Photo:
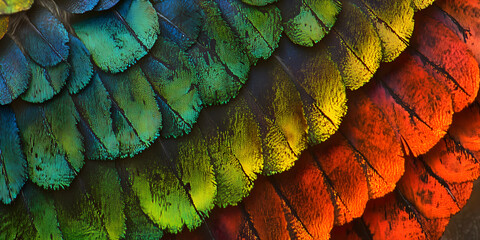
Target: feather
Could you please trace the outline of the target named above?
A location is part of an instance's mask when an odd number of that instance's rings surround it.
[[[472,103],[478,90],[478,65],[471,52],[456,35],[464,33],[453,20],[431,10],[418,13],[420,25],[409,46],[413,28],[413,12],[430,3],[417,1],[382,2],[373,0],[280,2],[272,1],[204,0],[200,1],[140,0],[78,2],[41,2],[27,12],[14,15],[3,41],[19,47],[5,50],[17,59],[25,58],[25,69],[0,68],[8,76],[22,76],[18,82],[4,81],[6,109],[14,109],[8,120],[13,132],[18,128],[26,164],[14,160],[24,168],[15,171],[19,184],[5,183],[2,201],[13,203],[0,206],[3,220],[0,228],[4,238],[72,238],[129,239],[158,238],[204,225],[203,231],[208,237],[281,238],[327,239],[334,225],[347,224],[332,235],[359,234],[353,227],[359,217],[380,223],[368,225],[370,232],[386,231],[387,221],[411,224],[414,236],[438,237],[449,217],[464,205],[477,172],[452,172],[450,159],[461,159],[460,166],[472,166],[470,152],[453,148],[458,142],[453,134],[446,135],[454,114]],[[239,205],[228,209],[235,219],[223,229],[208,217],[215,206],[225,207]],[[434,202],[426,203],[420,193],[436,188]],[[422,214],[414,221],[403,221],[407,209]],[[395,214],[372,210],[386,203]],[[461,182],[449,181],[457,175],[466,176]],[[20,190],[26,179],[25,170],[32,181]],[[215,210],[214,215],[231,220]],[[411,232],[398,230],[399,237]],[[375,202],[370,201],[384,196],[386,200]],[[118,159],[111,162],[89,160]],[[446,206],[436,206],[445,200]],[[11,176],[3,173],[3,180]]]
[[[137,137],[143,143],[143,147],[147,146],[158,136],[158,132],[161,126],[161,114],[155,101],[154,93],[141,69],[137,67],[133,67],[121,74],[113,75],[106,73],[100,72],[99,77],[110,96],[113,105],[122,117],[132,129],[136,136],[129,137]],[[135,155],[135,151],[125,151],[125,154]],[[124,96],[130,96],[127,98]]]
[[[261,8],[249,6],[233,0],[229,0],[227,1],[218,1],[218,6],[225,20],[239,36],[243,46],[245,47],[251,62],[254,63],[261,58],[266,59],[270,57],[272,53],[278,46],[278,41],[283,29],[279,23],[281,20],[280,10],[272,5]]]
[[[5,0],[0,3],[0,13],[1,15],[8,14],[16,13],[22,11],[28,10],[32,5],[34,1],[32,0]]]
[[[377,105],[365,94],[359,94],[357,98],[350,102],[350,112],[346,116],[344,128],[339,131],[348,141],[355,153],[360,154],[361,152],[362,168],[366,171],[369,195],[370,198],[376,198],[382,196],[391,191],[395,188],[395,184],[402,175],[404,171],[404,160],[402,156],[402,151],[401,136],[394,127],[392,127],[381,108]]]
[[[196,67],[199,74],[198,88],[204,104],[209,105],[220,103],[224,103],[228,101],[237,94],[240,88],[245,82],[247,78],[249,70],[250,62],[239,42],[227,24],[222,18],[216,4],[212,1],[204,1],[200,6],[205,14],[205,23],[197,41],[200,43],[193,46],[189,51],[193,62]]]
[[[90,59],[91,56],[89,52],[83,44],[79,39],[69,34],[69,39],[70,53],[68,61],[69,65],[71,66],[71,70],[69,75],[69,79],[67,79],[67,88],[70,94],[75,94],[82,90],[89,83],[93,76],[93,65]]]
[[[410,1],[386,1],[370,0],[368,1],[358,1],[357,5],[365,12],[372,21],[378,33],[382,43],[383,61],[388,62],[392,61],[400,55],[408,45],[408,42],[414,28],[414,23],[413,19],[414,9]]]
[[[197,2],[183,0],[181,1],[165,0],[163,1],[155,1],[154,6],[159,17],[160,30],[163,36],[176,44],[184,50],[186,50],[196,43],[204,22],[205,15]]]
[[[69,64],[65,62],[61,62],[56,65],[52,67],[42,67],[33,61],[29,59],[27,61],[30,68],[31,76],[30,83],[28,88],[21,97],[25,101],[33,103],[41,103],[52,98],[54,96],[60,92],[65,85],[70,73],[70,68]]]
[[[454,33],[454,29],[448,28],[444,18],[439,17],[438,13],[432,13],[435,19],[429,17],[425,17],[421,20],[431,25],[436,26],[430,30],[426,31],[425,26],[419,26],[418,32],[424,32],[424,34],[419,34],[417,38],[414,38],[411,44],[413,48],[418,49],[417,55],[422,62],[427,62],[423,65],[431,65],[426,70],[438,80],[443,83],[453,92],[454,104],[454,110],[457,112],[464,108],[474,100],[476,95],[475,90],[479,88],[477,78],[478,74],[475,67],[478,64],[473,55],[465,43]]]
[[[202,108],[202,101],[199,92],[195,86],[197,79],[197,73],[194,66],[189,59],[188,54],[183,51],[174,43],[160,36],[157,42],[152,49],[148,56],[140,63],[140,67],[145,75],[150,85],[152,86],[163,118],[162,123],[161,135],[167,137],[177,137],[190,132],[194,123],[195,123]]]
[[[58,224],[62,232],[63,237],[69,239],[90,239],[94,238],[101,239],[121,239],[125,234],[125,219],[123,195],[118,174],[112,167],[113,162],[108,162],[101,166],[92,167],[87,164],[85,167],[85,173],[77,178],[73,184],[72,188],[63,192],[60,191],[55,193],[55,205],[57,213]]]
[[[0,157],[1,163],[0,165],[2,169],[0,177],[0,193],[1,191],[0,199],[3,203],[7,204],[11,202],[17,195],[26,181],[27,177],[26,170],[27,164],[23,153],[20,144],[19,130],[15,121],[15,116],[11,108],[2,106],[0,109],[0,119],[2,130],[0,141]]]
[[[29,177],[32,181],[43,187],[57,189],[67,187],[82,167],[84,163],[82,137],[76,126],[78,119],[78,112],[74,109],[74,104],[71,98],[68,94],[61,94],[59,97],[42,106],[21,102],[13,106],[21,137],[24,147],[27,161]]]
[[[28,12],[29,14],[24,18],[15,35],[18,41],[27,54],[31,57],[33,61],[42,67],[52,67],[60,63],[61,61],[66,62],[69,54],[68,40],[68,34],[62,23],[51,13],[46,9],[41,7],[37,7]]]
[[[100,11],[107,10],[115,6],[119,1],[120,0],[56,0],[55,2],[57,6],[61,8],[67,12],[77,14],[82,14],[92,10],[96,11]]]
[[[118,157],[120,154],[120,145],[114,130],[113,119],[111,116],[112,101],[109,97],[108,93],[97,74],[95,74],[89,85],[79,94],[73,96],[73,101],[80,116],[80,131],[85,138],[85,156],[89,159],[110,159]],[[117,130],[117,135],[119,131],[129,131],[133,134],[132,130],[127,126],[126,128]],[[125,140],[121,142],[125,144]]]
[[[146,55],[156,41],[159,27],[157,17],[152,6],[148,1],[142,0],[134,0],[130,1],[126,1],[105,13],[98,13],[95,17],[91,17],[78,22],[73,25],[76,33],[81,40],[92,55],[93,60],[100,69],[107,72],[117,73],[125,70],[139,59]],[[149,14],[146,22],[139,21],[141,14]],[[106,51],[111,54],[105,54]]]
[[[3,239],[13,239],[17,238],[40,239],[48,238],[53,239],[62,239],[62,234],[57,224],[49,224],[57,221],[57,213],[54,204],[53,199],[43,192],[38,186],[32,185],[27,185],[23,188],[21,197],[23,201],[18,201],[7,207],[3,205],[1,209],[4,226],[16,225],[16,227],[9,228],[3,226],[0,236]],[[13,211],[8,209],[13,207]]]
[[[58,6],[68,12],[78,14],[85,13],[85,12],[93,10],[94,7],[98,4],[99,0],[84,0],[80,1],[76,0],[58,0],[56,2]]]
[[[202,222],[204,214],[215,205],[213,201],[216,191],[216,187],[214,181],[213,168],[209,160],[206,148],[206,143],[200,139],[196,138],[190,138],[192,142],[186,142],[179,146],[174,142],[157,142],[155,147],[149,148],[142,159],[147,161],[128,161],[125,165],[129,178],[129,182],[138,199],[143,212],[156,224],[162,229],[168,229],[173,232],[178,232],[184,224],[190,229]],[[179,155],[180,162],[173,162],[173,155]],[[153,180],[153,179],[157,180],[153,185],[147,184]],[[160,149],[164,149],[160,156],[158,155]],[[156,167],[154,168],[147,168],[148,165]],[[193,148],[190,146],[199,146],[199,148]]]
[[[126,224],[126,228],[125,239],[133,239],[137,240],[148,239],[161,239],[163,235],[162,230],[154,223],[145,214],[139,204],[136,195],[135,196],[131,188],[127,188],[122,185],[123,191],[125,198],[125,208]]]
[[[0,84],[0,104],[4,105],[10,103],[25,91],[28,87],[30,80],[31,75],[27,60],[23,54],[18,46],[10,37],[7,36],[0,40],[0,54],[1,58],[0,63],[0,75],[1,79]]]
[[[338,23],[334,28],[334,34],[330,34],[325,42],[331,55],[332,60],[336,62],[338,66],[344,82],[347,87],[353,90],[357,89],[371,79],[379,66],[382,56],[381,41],[372,23],[362,11],[359,7],[352,3],[348,2],[343,5],[343,9],[338,18]],[[356,29],[362,29],[360,32]]]
[[[474,83],[478,83],[478,64],[470,64],[473,57],[469,51],[464,51],[457,36],[453,37],[445,26],[456,27],[456,25],[445,25],[424,17],[418,19],[422,26],[412,39],[414,51],[407,51],[392,63],[395,67],[385,66],[373,81],[350,97],[349,110],[337,133],[318,146],[307,149],[291,170],[269,178],[259,177],[251,193],[239,207],[219,210],[206,223],[215,238],[226,235],[230,238],[263,239],[301,238],[314,239],[327,239],[333,224],[346,226],[332,228],[332,239],[383,239],[392,238],[439,239],[450,217],[463,207],[470,195],[474,180],[478,178],[478,164],[474,157],[478,148],[475,143],[478,137],[476,129],[478,113],[477,105],[464,108],[474,100],[466,100],[468,104],[462,104],[465,98],[455,97],[461,94],[457,88],[448,87],[455,79],[476,97],[477,85],[468,83],[472,72],[475,77]],[[456,69],[468,69],[445,82],[445,76],[431,70],[437,55],[420,59],[419,54],[428,52],[432,47],[429,43],[438,41],[446,37],[451,38],[451,46],[458,50],[449,52],[445,59],[455,58],[458,64],[446,72],[454,74]],[[430,29],[444,29],[445,33],[431,34],[432,40],[420,41],[425,35],[424,30]],[[433,83],[420,94],[416,92],[419,84],[414,84],[421,79],[423,87]],[[240,220],[230,223],[219,223],[218,219],[235,218]],[[446,59],[437,64],[439,69],[449,69]],[[200,237],[210,235],[201,229],[192,235]],[[442,44],[449,45],[445,39],[437,49],[444,53]],[[418,127],[423,124],[430,126],[423,130]],[[455,109],[453,103],[463,106]],[[397,160],[391,161],[391,156],[397,156]],[[408,127],[396,124],[413,124]],[[181,233],[179,239],[189,234]],[[430,103],[423,107],[422,101]],[[436,109],[426,114],[429,108]],[[437,16],[431,12],[426,16]],[[375,127],[369,124],[380,124]]]
[[[428,6],[432,4],[435,0],[413,0],[413,4],[416,10],[419,10],[427,8]]]
[[[257,6],[263,6],[279,1],[277,0],[242,0],[242,2],[252,5]]]
[[[437,3],[441,10],[436,19],[443,20],[450,23],[447,24],[454,26],[452,28],[455,33],[460,36],[461,40],[463,40],[473,53],[478,62],[480,58],[480,48],[475,43],[479,37],[479,25],[476,20],[475,12],[480,8],[479,4],[475,1],[467,1],[463,2],[451,1],[441,1]]]
[[[336,18],[342,8],[340,2],[336,0],[309,0],[307,1],[293,1],[289,2],[285,1],[281,1],[279,6],[282,10],[283,23],[286,35],[290,38],[291,41],[297,44],[305,46],[312,46],[323,38],[330,31],[336,20]]]
[[[411,147],[413,155],[417,156],[426,152],[443,136],[451,123],[453,112],[451,97],[446,88],[438,84],[422,67],[419,62],[405,54],[405,61],[401,64],[406,67],[410,71],[394,70],[376,86],[371,94],[372,100],[383,109],[390,123],[402,133],[407,145]],[[418,84],[423,84],[427,90],[417,88]],[[433,100],[436,104],[431,104]]]
[[[107,10],[115,6],[120,0],[98,0],[98,4],[95,6],[94,10],[96,11],[100,11]]]
[[[262,171],[263,163],[260,133],[260,129],[254,120],[254,114],[247,106],[245,101],[236,101],[227,109],[220,109],[217,111],[228,111],[226,118],[222,119],[214,118],[219,115],[214,113],[210,115],[209,123],[219,122],[218,127],[224,131],[218,131],[215,136],[207,140],[208,153],[213,163],[217,188],[215,200],[216,205],[225,206],[235,204],[241,200],[252,188],[257,175]],[[217,126],[213,124],[210,129],[201,129],[203,137]],[[229,151],[224,151],[224,149],[229,149]]]
[[[9,22],[10,18],[7,16],[1,16],[0,19],[0,39],[4,37],[3,36],[7,33],[8,29]]]

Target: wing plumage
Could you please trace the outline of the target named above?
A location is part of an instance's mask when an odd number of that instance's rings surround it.
[[[478,103],[475,99],[478,90],[479,76],[478,64],[475,59],[479,52],[468,48],[464,41],[461,25],[435,5],[415,20],[419,24],[412,38],[412,44],[399,58],[383,67],[369,84],[349,97],[348,112],[337,133],[325,142],[306,151],[291,170],[268,178],[259,177],[251,193],[239,206],[214,210],[204,226],[192,233],[182,232],[176,239],[188,238],[194,236],[198,239],[206,239],[212,236],[219,239],[293,239],[297,238],[314,239],[425,239],[437,239],[441,237],[450,218],[464,206],[472,191],[473,181],[479,177],[477,154]],[[452,6],[440,1],[439,6]]]
[[[40,238],[158,239],[166,233],[179,233],[186,227],[191,230],[202,224],[206,227],[193,233],[181,232],[178,238],[185,236],[228,238],[269,239],[300,238],[327,239],[334,225],[347,224],[342,228],[334,228],[333,236],[365,237],[356,230],[360,216],[365,222],[379,221],[378,225],[368,224],[368,232],[378,238],[389,220],[402,226],[410,223],[412,232],[398,230],[398,235],[437,237],[448,218],[464,204],[478,171],[472,170],[464,181],[451,169],[473,166],[471,154],[452,131],[452,116],[474,102],[479,86],[478,62],[472,54],[460,23],[470,17],[461,14],[444,16],[438,5],[447,10],[454,3],[442,3],[419,14],[414,25],[414,13],[433,1],[319,0],[297,1],[209,0],[187,1],[160,0],[84,1],[56,0],[37,2],[27,11],[9,15],[1,19],[0,72],[0,120],[5,124],[0,141],[0,199],[8,205],[0,205],[0,236],[4,238]],[[438,188],[433,197],[437,202],[425,204],[418,192],[426,192]],[[402,221],[409,210],[419,214],[415,221]],[[214,218],[207,218],[215,205],[228,209],[213,211]],[[434,204],[444,200],[448,203],[441,209]],[[459,166],[450,159],[461,158]],[[89,161],[122,158],[115,161]]]

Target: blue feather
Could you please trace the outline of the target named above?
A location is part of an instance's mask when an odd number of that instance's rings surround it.
[[[29,59],[28,61],[32,76],[29,88],[25,92],[22,96],[23,100],[34,103],[40,103],[49,100],[59,93],[65,85],[67,79],[69,75],[70,66],[66,62],[62,62],[52,67],[42,67]]]
[[[39,7],[30,11],[28,17],[25,17],[22,25],[19,29],[16,35],[18,40],[25,50],[28,55],[38,64],[43,67],[50,67],[56,65],[62,61],[66,62],[69,52],[69,48],[67,44],[69,40],[67,31],[61,22],[46,9]]]
[[[93,9],[96,11],[100,11],[107,10],[111,8],[117,4],[120,0],[99,0],[98,3],[98,5]]]
[[[26,166],[27,164],[21,148],[19,136],[14,114],[10,107],[0,106],[0,165],[3,169],[0,173],[0,201],[7,204],[13,201],[23,186],[27,178]]]
[[[90,59],[91,55],[82,42],[77,38],[69,34],[70,40],[70,55],[68,60],[71,67],[71,72],[67,84],[68,89],[71,94],[76,94],[81,90],[89,83],[92,78],[93,74],[93,65]]]
[[[119,156],[119,144],[113,130],[113,123],[111,115],[112,102],[107,91],[101,82],[98,74],[95,74],[90,83],[85,89],[78,94],[72,97],[80,116],[80,130],[83,136],[85,136],[85,154],[88,159],[113,159]]]
[[[0,104],[2,105],[10,103],[26,90],[28,86],[30,77],[30,71],[28,67],[26,58],[25,57],[18,46],[9,37],[5,36],[0,42]]]
[[[98,4],[99,0],[56,0],[56,3],[63,9],[71,13],[80,14],[80,13],[84,13],[88,11],[93,10],[96,5]]]
[[[178,44],[181,48],[185,50],[195,43],[196,39],[197,39],[204,21],[204,14],[197,3],[195,1],[185,0],[157,0],[153,1],[155,9],[157,10],[159,16],[160,28],[162,36],[169,39]]]

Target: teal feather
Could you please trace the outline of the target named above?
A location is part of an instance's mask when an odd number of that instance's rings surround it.
[[[35,105],[24,102],[18,102],[12,106],[16,116],[21,138],[24,145],[24,151],[28,164],[28,171],[30,179],[40,187],[57,189],[67,187],[82,167],[84,163],[83,148],[82,143],[83,139],[76,126],[78,119],[78,115],[71,98],[68,94],[64,93],[50,101],[42,105]]]
[[[98,0],[57,0],[56,2],[58,6],[68,12],[78,14],[85,13],[85,12],[93,10],[96,5],[98,4]]]
[[[0,199],[3,203],[8,204],[16,198],[27,179],[26,167],[27,163],[21,148],[20,142],[19,131],[16,123],[14,114],[10,107],[4,106],[0,106],[0,170]]]
[[[65,85],[68,77],[70,73],[70,67],[67,62],[62,62],[52,67],[42,67],[29,59],[28,64],[30,68],[31,76],[30,86],[21,97],[24,101],[35,103],[40,103],[50,99],[54,96],[60,92]]]
[[[99,72],[99,76],[112,101],[113,109],[117,111],[119,119],[114,117],[114,121],[122,119],[120,126],[116,126],[118,131],[117,134],[117,139],[120,143],[121,151],[122,155],[134,155],[148,146],[159,136],[159,132],[162,125],[162,117],[154,96],[154,92],[149,83],[145,75],[138,66],[133,66],[123,73],[114,75],[102,72]],[[140,144],[132,149],[126,143],[130,142],[132,138],[140,140]],[[124,129],[130,129],[127,135]]]
[[[169,39],[177,44],[184,50],[186,50],[196,43],[197,39],[204,24],[204,14],[199,5],[198,2],[189,0],[153,0],[154,6],[159,16],[161,35],[165,38]]]
[[[120,0],[99,0],[98,3],[94,9],[96,11],[100,11],[107,10],[111,8],[117,4]]]
[[[70,49],[70,55],[68,61],[71,67],[71,71],[69,77],[67,81],[67,86],[69,93],[74,94],[78,93],[81,90],[89,83],[93,76],[93,65],[90,59],[91,55],[82,42],[77,38],[69,34],[70,42],[69,41]]]
[[[95,63],[104,71],[115,73],[122,72],[141,58],[146,55],[155,42],[159,31],[158,19],[151,3],[145,0],[133,0],[126,1],[105,13],[100,13],[95,16],[83,20],[74,24],[73,27],[76,33],[90,52]]]
[[[120,0],[56,0],[56,4],[61,8],[70,13],[79,14],[85,13],[92,10],[99,11],[107,10],[115,6],[119,1]]]
[[[112,107],[112,103],[106,90],[97,74],[95,74],[89,85],[80,93],[72,97],[80,116],[80,130],[83,136],[85,136],[85,156],[89,159],[114,159],[120,154],[119,149],[119,145],[113,129],[113,122],[110,111]]]
[[[240,38],[242,44],[246,50],[252,63],[256,63],[257,60],[262,58],[265,59],[269,58],[273,52],[278,46],[278,40],[280,37],[283,30],[282,25],[278,24],[281,22],[281,17],[280,10],[276,7],[272,5],[260,8],[247,5],[235,0],[228,0],[224,1],[218,1],[218,5],[224,18]]]
[[[9,37],[5,36],[0,42],[0,105],[11,103],[15,99],[27,89],[29,84],[31,74],[28,65],[27,60],[16,43]]]
[[[29,11],[28,15],[21,20],[23,20],[16,33],[16,38],[28,55],[38,64],[43,67],[53,67],[62,61],[66,63],[69,53],[68,40],[68,34],[62,23],[50,12],[46,9],[41,7],[36,7]]]
[[[202,101],[199,93],[197,89],[194,85],[198,80],[196,71],[187,54],[183,51],[177,45],[160,36],[147,58],[144,59],[140,66],[149,82],[153,88],[163,117],[162,121],[163,127],[160,134],[165,137],[177,137],[190,132],[193,125],[195,123],[202,108]]]
[[[188,51],[196,67],[200,77],[199,78],[198,86],[203,102],[207,105],[226,103],[237,94],[240,88],[246,80],[250,69],[250,61],[238,38],[234,34],[228,23],[224,21],[216,3],[210,0],[206,0],[200,4],[205,15],[205,23],[196,44]]]

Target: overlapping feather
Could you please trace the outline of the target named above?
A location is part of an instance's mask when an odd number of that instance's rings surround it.
[[[440,1],[437,5],[424,12],[416,19],[419,24],[408,51],[392,63],[384,66],[367,88],[352,94],[348,113],[337,134],[324,143],[307,151],[291,171],[258,181],[250,196],[238,207],[217,210],[210,219],[205,222],[206,227],[191,233],[185,232],[174,239],[240,238],[250,239],[328,239],[332,225],[345,225],[333,228],[331,239],[439,239],[452,215],[458,212],[465,204],[472,190],[473,181],[479,177],[478,150],[478,98],[477,94],[479,83],[478,50],[471,48],[465,31],[477,25],[478,19],[460,23],[450,14],[454,14],[460,19],[469,18],[468,8],[476,3],[460,3],[452,1]],[[478,34],[471,34],[471,38],[476,39]],[[372,201],[368,199],[383,197]]]
[[[15,132],[14,121],[18,122],[25,158],[20,152],[15,156],[24,162],[13,167],[27,169],[33,182],[46,188],[63,188],[71,184],[70,189],[48,193],[29,182],[13,205],[2,206],[4,219],[1,232],[5,238],[20,236],[28,238],[46,235],[59,236],[59,229],[65,238],[89,237],[128,238],[160,237],[163,231],[178,232],[185,226],[192,229],[202,223],[215,205],[224,206],[237,203],[249,193],[258,174],[272,175],[289,169],[308,146],[323,142],[336,132],[346,111],[347,89],[355,90],[370,80],[382,61],[391,61],[406,48],[413,26],[413,11],[418,7],[411,1],[390,2],[364,1],[315,1],[272,4],[268,1],[249,1],[247,5],[237,1],[152,1],[133,0],[121,2],[105,12],[71,16],[65,19],[49,8],[35,7],[20,18],[18,28],[1,41],[12,38],[21,51],[18,55],[37,65],[37,86],[48,82],[51,86],[37,96],[49,96],[40,104],[32,104],[17,100],[5,110],[16,113],[16,120],[6,117]],[[20,186],[10,184],[9,174],[3,174],[9,195],[2,201],[9,202],[14,200],[26,178],[23,174],[15,178]],[[50,76],[58,73],[61,64],[70,71],[67,79],[56,78],[68,91],[56,90]],[[148,150],[131,160],[127,159],[113,163],[84,161],[83,154],[90,159],[109,159],[137,154],[148,146]],[[52,30],[42,30],[39,18],[52,18],[64,27]],[[255,68],[250,81],[246,83],[250,67],[273,52],[279,46],[279,51],[273,59],[257,63],[266,69]],[[89,11],[91,6],[74,6],[66,0],[60,6],[72,12]],[[193,126],[202,107],[227,102],[237,95],[235,100],[225,106],[212,107],[200,116],[197,127]],[[278,43],[283,27],[292,42],[309,46],[321,41],[310,49],[297,46],[285,39]],[[40,44],[41,51],[51,51],[49,58],[36,60],[35,44]],[[32,43],[15,40],[22,33],[41,39]],[[154,140],[158,136],[177,137],[191,131],[186,137]],[[307,28],[297,23],[315,18]],[[94,67],[83,61],[91,56]],[[12,211],[21,212],[11,222]],[[51,216],[42,220],[43,209]],[[114,205],[107,201],[109,195],[113,198]],[[149,21],[139,21],[146,14]],[[6,103],[19,96],[9,96]],[[47,36],[56,40],[49,44]],[[67,210],[75,205],[75,211]]]
[[[1,102],[16,113],[16,119],[10,120],[19,122],[19,134],[27,164],[23,164],[31,180],[42,187],[55,189],[67,187],[83,166],[85,158],[96,159],[112,159],[122,156],[133,156],[147,147],[160,135],[167,137],[178,137],[190,131],[204,105],[223,103],[234,97],[247,78],[250,67],[259,58],[267,58],[276,47],[282,30],[279,11],[275,6],[254,8],[235,1],[219,4],[212,1],[191,2],[134,0],[121,2],[111,1],[79,1],[39,2],[29,11],[7,16],[4,25],[11,19],[7,34],[2,40],[2,87]],[[14,185],[8,198],[1,199],[5,204],[14,199],[21,187]],[[246,42],[252,41],[251,45],[244,45],[235,37],[242,31],[250,31],[241,39]],[[8,175],[23,176],[18,182],[27,180],[24,169],[20,175],[5,173],[3,177],[8,186]],[[195,13],[198,18],[188,18],[181,15]],[[181,39],[174,38],[178,33],[185,34]],[[267,45],[262,48],[256,46],[257,42]],[[36,117],[38,124],[31,122]]]

